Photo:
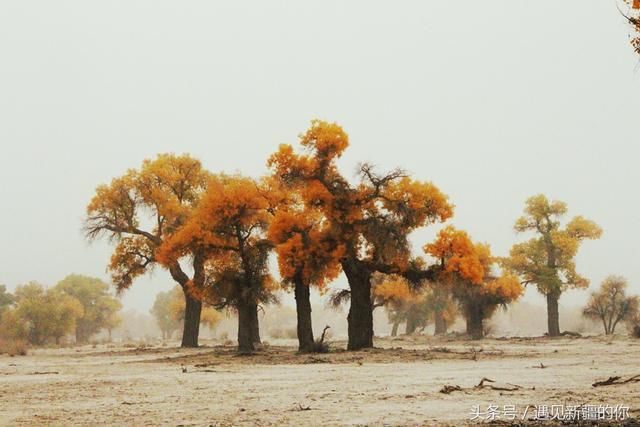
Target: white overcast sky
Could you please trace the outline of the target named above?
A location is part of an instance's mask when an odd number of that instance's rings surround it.
[[[453,225],[467,229],[475,239],[490,242],[495,253],[503,256],[518,238],[511,228],[527,197],[540,192],[569,203],[570,214],[582,214],[598,222],[606,232],[600,241],[586,243],[578,258],[578,270],[592,280],[592,288],[611,272],[627,276],[635,293],[640,293],[639,228],[638,114],[640,110],[638,59],[628,44],[629,30],[611,0],[370,1],[92,1],[13,1],[0,2],[0,282],[12,288],[31,279],[51,286],[71,272],[107,278],[105,270],[111,250],[107,242],[88,244],[80,233],[85,207],[96,187],[159,152],[191,153],[213,171],[240,172],[256,176],[265,172],[265,159],[281,143],[294,143],[313,117],[340,122],[351,136],[351,145],[341,164],[350,176],[359,161],[371,161],[384,170],[400,165],[419,178],[435,182],[457,205]],[[122,297],[125,307],[148,311],[156,292],[171,287],[170,278],[160,271],[138,282]],[[588,293],[580,290],[563,297],[564,304],[581,303]],[[416,234],[415,242],[421,246],[436,229]],[[530,289],[527,299],[542,302]]]

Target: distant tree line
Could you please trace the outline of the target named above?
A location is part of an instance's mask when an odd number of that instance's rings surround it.
[[[53,287],[48,288],[36,282],[31,282],[16,287],[14,294],[7,293],[5,285],[0,286],[0,339],[24,340],[33,345],[44,345],[50,343],[60,344],[61,339],[69,335],[75,336],[75,342],[79,344],[87,343],[91,337],[103,330],[107,331],[111,338],[111,331],[120,324],[121,319],[118,313],[122,306],[119,300],[110,293],[109,285],[96,278],[78,275],[69,275]]]

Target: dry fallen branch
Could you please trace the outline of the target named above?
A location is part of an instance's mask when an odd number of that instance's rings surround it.
[[[455,391],[463,391],[463,390],[460,386],[454,385],[456,386],[445,385],[440,391],[440,393],[447,394],[449,394]]]
[[[640,375],[636,375],[631,377],[626,380],[621,380],[621,376],[611,376],[606,380],[602,381],[598,381],[592,384],[592,387],[596,387],[612,385],[618,385],[625,384],[633,382],[640,382]]]
[[[57,371],[36,371],[28,374],[29,375],[44,375],[55,374],[59,374],[59,372]]]
[[[495,383],[495,380],[492,380],[485,377],[486,378],[482,378],[482,379],[478,385],[473,388],[477,388],[475,389],[489,388],[493,390],[500,391],[515,391],[523,388],[521,386],[513,384],[507,384],[507,387],[490,385],[485,385],[484,383],[486,382]]]
[[[487,388],[492,390],[499,391],[516,391],[524,388],[519,385],[506,383],[506,386],[502,386],[489,384],[486,383],[495,383],[495,380],[483,377],[479,383],[470,390],[479,390]],[[445,385],[440,391],[440,393],[449,394],[455,391],[464,391],[466,390],[457,385],[452,386],[450,385]]]

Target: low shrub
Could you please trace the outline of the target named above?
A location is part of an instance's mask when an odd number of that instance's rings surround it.
[[[15,356],[23,356],[27,355],[28,351],[28,343],[26,340],[18,339],[4,339],[0,338],[0,354],[7,354],[12,357]]]

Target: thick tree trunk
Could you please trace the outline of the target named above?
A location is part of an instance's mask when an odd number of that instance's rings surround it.
[[[407,335],[409,335],[414,334],[417,328],[417,323],[415,317],[411,316],[408,316],[406,324],[405,333]]]
[[[392,330],[390,335],[394,337],[397,336],[398,330],[400,323],[399,321],[395,321],[393,324]]]
[[[254,303],[250,304],[251,316],[251,330],[252,342],[255,344],[261,344],[260,332],[259,328],[258,305]]]
[[[444,318],[444,314],[442,310],[437,310],[435,313],[435,330],[434,334],[437,335],[445,335],[447,332],[448,327],[446,319]]]
[[[184,292],[186,306],[185,307],[185,312],[182,341],[181,346],[184,347],[198,347],[198,341],[202,303],[198,300],[190,296],[186,290]]]
[[[83,325],[76,325],[75,336],[76,340],[76,344],[84,344],[88,342],[88,337],[85,331],[82,326]]]
[[[254,322],[257,318],[256,308],[255,304],[251,304],[244,302],[239,303],[237,308],[238,312],[238,351],[241,353],[251,353],[255,350],[254,343]]]
[[[299,343],[299,352],[306,353],[313,352],[314,346],[314,341],[312,325],[310,294],[309,286],[307,286],[298,278],[295,279],[294,290],[296,303],[297,319],[297,335]]]
[[[477,305],[469,305],[467,308],[466,319],[467,323],[466,328],[467,333],[471,339],[478,340],[484,338],[484,327],[483,322],[484,318],[482,309]]]
[[[558,305],[559,295],[555,293],[550,293],[546,295],[547,302],[548,330],[548,335],[552,337],[560,336],[559,315],[559,310]]]
[[[348,316],[348,341],[347,350],[357,350],[373,347],[373,310],[371,298],[371,292],[370,273],[366,270],[352,261],[344,261],[343,268],[348,280],[351,292],[351,301]]]

